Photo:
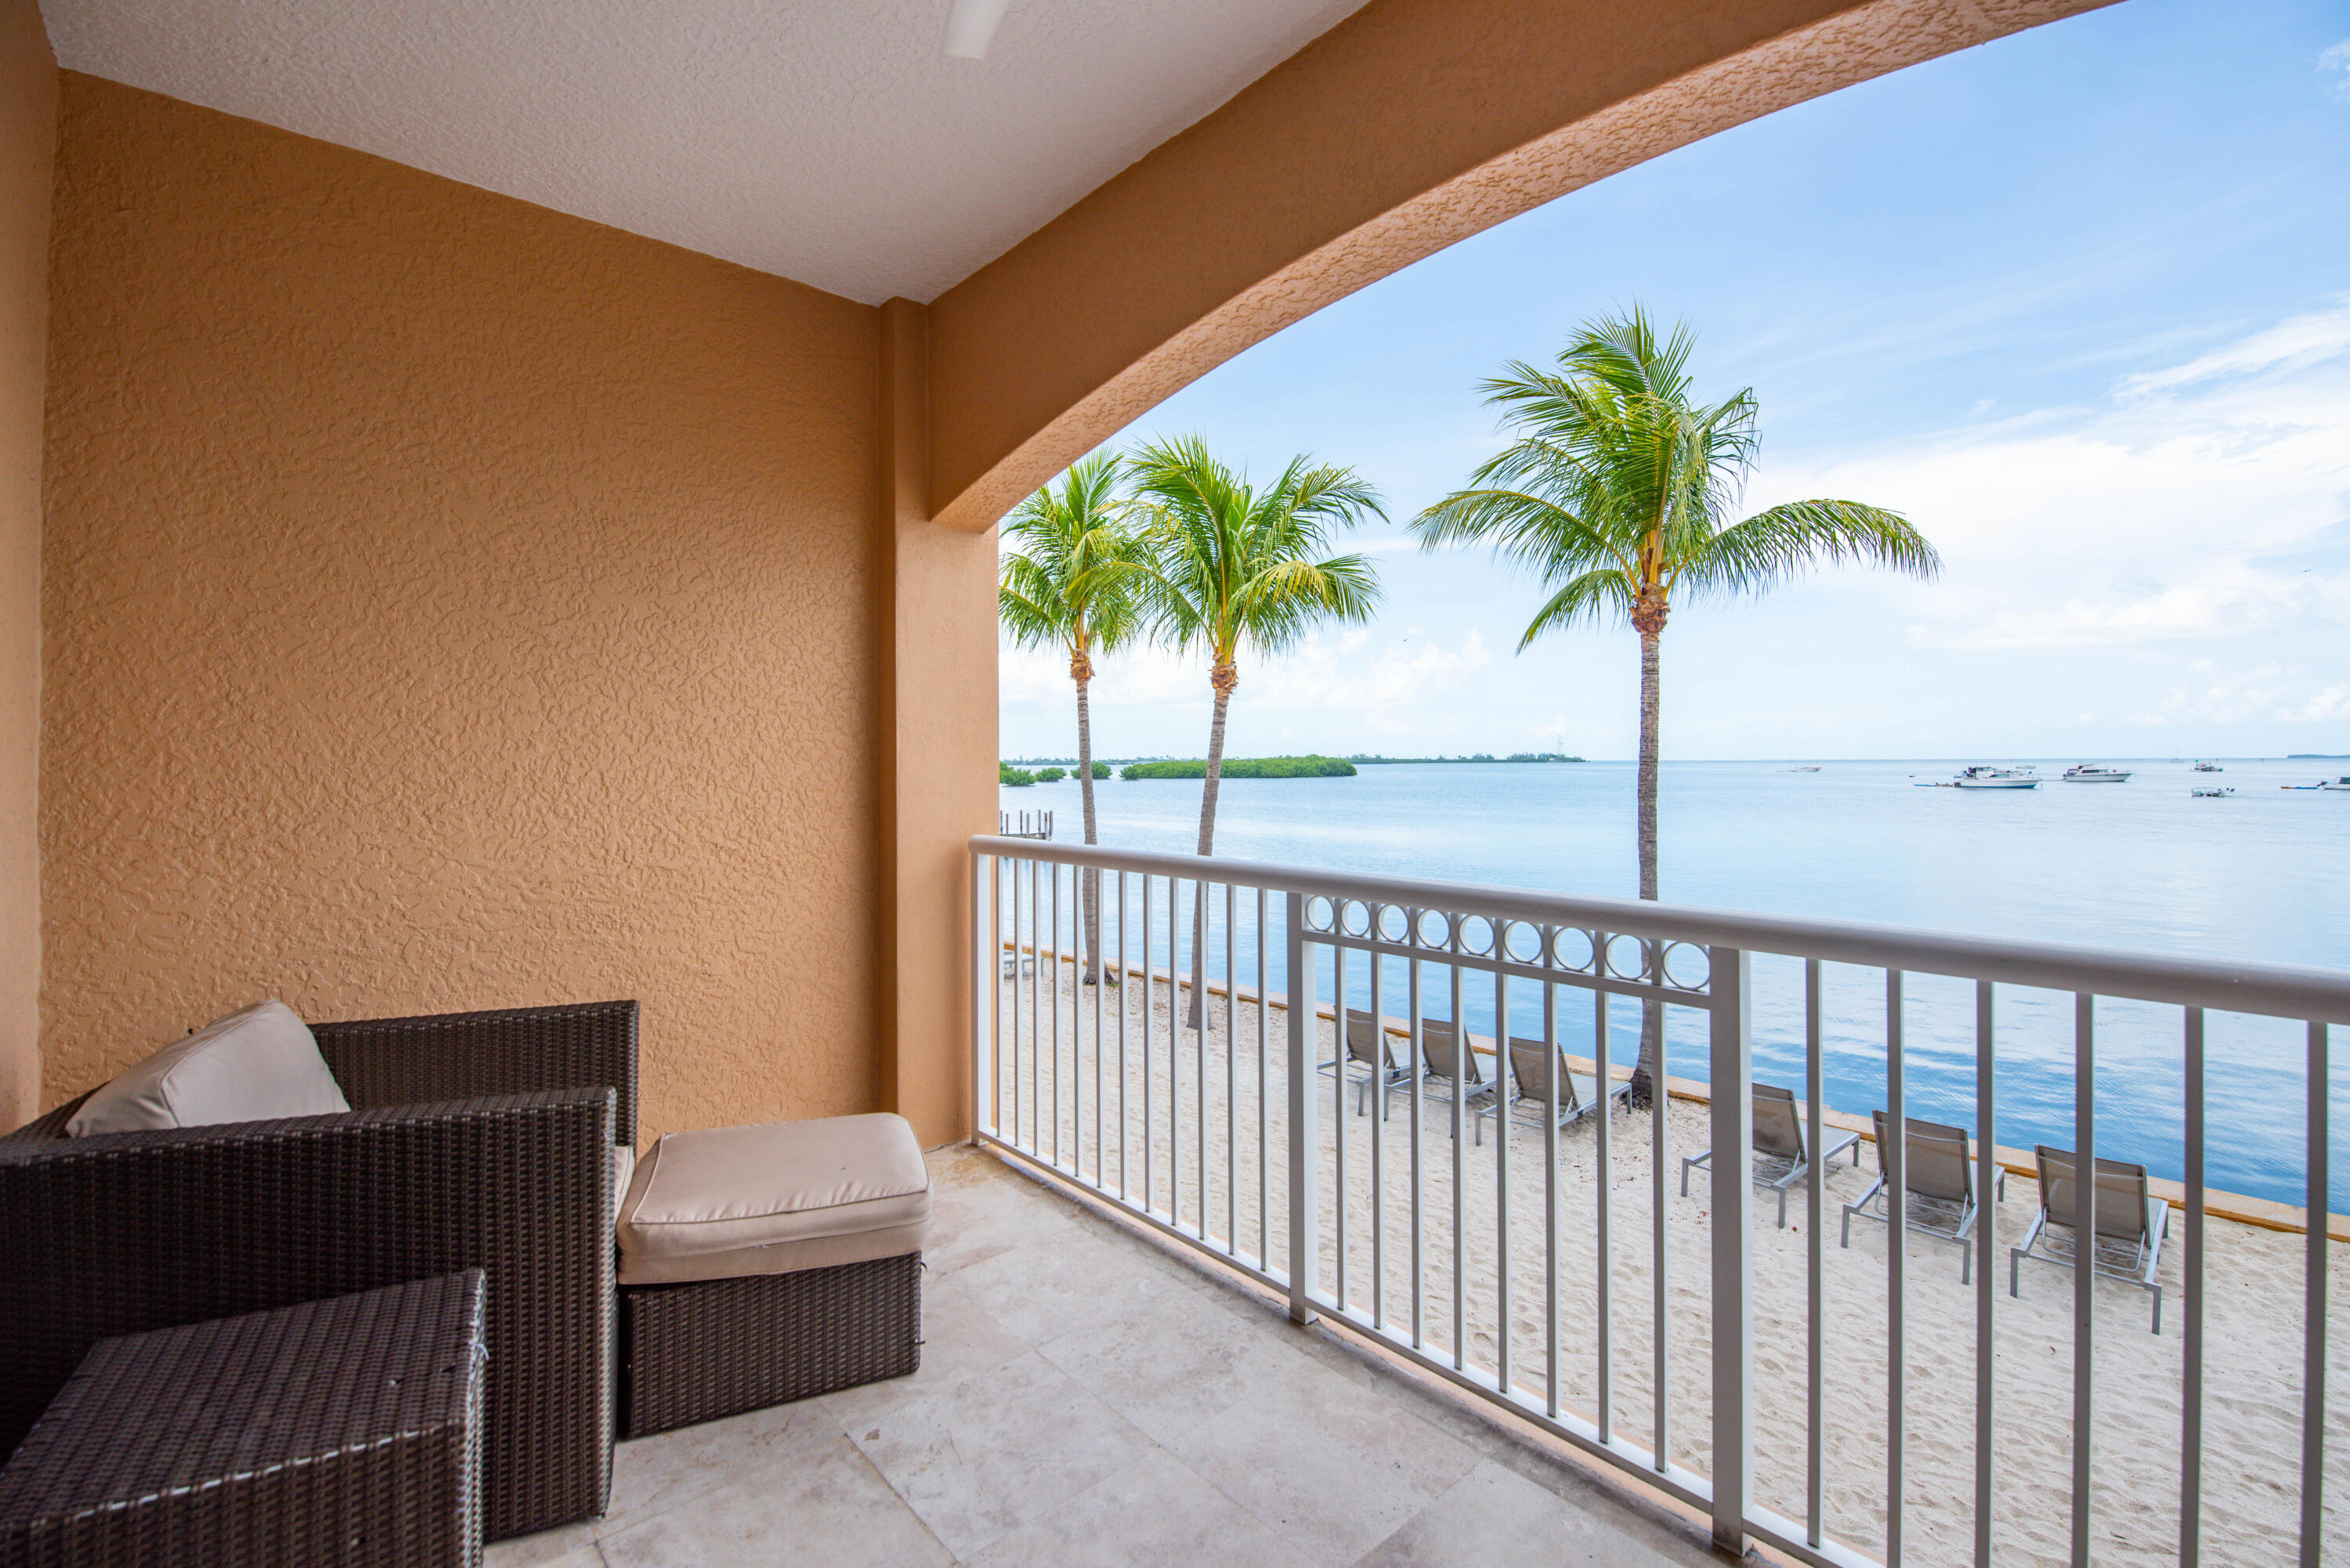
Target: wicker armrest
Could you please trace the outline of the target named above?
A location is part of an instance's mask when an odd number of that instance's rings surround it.
[[[608,1200],[616,1093],[607,1086],[366,1109],[341,1115],[68,1139],[15,1137],[0,1145],[0,1451],[12,1450],[97,1339],[301,1303],[479,1267],[489,1280],[483,1490],[487,1536],[500,1538],[593,1517],[606,1506],[613,1420],[613,1249]]]
[[[633,1147],[637,1139],[638,1003],[627,1001],[312,1024],[319,1049],[354,1109],[574,1087],[611,1086],[616,1094],[616,1140]]]

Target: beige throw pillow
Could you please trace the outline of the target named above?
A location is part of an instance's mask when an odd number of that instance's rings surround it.
[[[147,1058],[98,1089],[66,1125],[68,1137],[346,1112],[350,1108],[327,1065],[307,1024],[286,1006],[274,998],[234,1012]]]

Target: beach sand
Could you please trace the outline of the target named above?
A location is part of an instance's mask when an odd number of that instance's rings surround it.
[[[1142,986],[1084,987],[1048,958],[1042,986],[1019,979],[1020,1060],[1010,1056],[1014,1008],[1003,1003],[998,1081],[981,1084],[982,1113],[1006,1137],[1153,1210],[1206,1229],[1243,1254],[1286,1259],[1284,1010],[1265,1010],[1262,1098],[1256,1006],[1210,995],[1211,1032],[1172,1033],[1168,985],[1152,985],[1149,1059],[1143,1049]],[[2203,1561],[2272,1564],[2295,1555],[2300,1489],[2304,1238],[2217,1220],[2208,1227]],[[2176,1562],[2180,1470],[2183,1218],[2175,1214],[2159,1278],[2166,1287],[2161,1336],[2150,1334],[2148,1294],[2104,1279],[2095,1290],[2093,1553],[2100,1564]],[[1998,1228],[1994,1555],[2001,1563],[2060,1564],[2070,1558],[2073,1273],[2027,1262],[2019,1300],[2007,1295],[2006,1246],[2020,1241],[2037,1203],[2030,1179],[2011,1177],[2006,1201],[1988,1208]],[[1842,1204],[1857,1199],[1875,1173],[1875,1147],[1864,1141],[1860,1169],[1841,1159],[1825,1178],[1824,1521],[1828,1536],[1881,1557],[1887,1524],[1888,1236],[1885,1225],[1856,1219],[1849,1250],[1838,1245]],[[1911,1233],[1906,1278],[1904,1560],[1922,1564],[1970,1562],[1974,1530],[1976,1298],[1955,1243]],[[1510,1383],[1541,1398],[1548,1378],[1543,1130],[1531,1116],[1458,1148],[1466,1358],[1491,1372],[1507,1351]],[[1345,1299],[1409,1335],[1412,1324],[1410,1096],[1397,1092],[1386,1121],[1317,1075],[1323,1203],[1321,1283],[1336,1288],[1341,1259],[1334,1193],[1341,1133],[1346,1144]],[[1800,1524],[1806,1511],[1808,1210],[1798,1187],[1780,1231],[1774,1196],[1757,1190],[1752,1216],[1755,1497]],[[1704,1172],[1679,1196],[1679,1159],[1708,1146],[1706,1107],[1676,1101],[1667,1116],[1668,1450],[1673,1462],[1710,1473],[1711,1207]],[[1610,1126],[1613,1428],[1632,1443],[1654,1446],[1652,1118],[1618,1114]],[[1599,1397],[1596,1117],[1559,1134],[1556,1261],[1561,1405],[1596,1420]],[[1420,1141],[1422,1345],[1452,1355],[1455,1150],[1441,1095],[1424,1101]],[[2350,1465],[2350,1247],[2330,1246],[2326,1496],[2341,1499]],[[2328,1506],[2328,1555],[2350,1561],[2350,1518]],[[1054,970],[1060,969],[1058,1052],[1034,1050],[1038,1022],[1054,1037]],[[1317,1020],[1316,1062],[1336,1055],[1331,1022]],[[1509,1279],[1503,1290],[1500,1210],[1507,1191]],[[1257,1158],[1260,1126],[1272,1156],[1261,1205]]]

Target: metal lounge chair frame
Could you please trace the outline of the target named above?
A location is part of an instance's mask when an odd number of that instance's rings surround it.
[[[1398,1061],[1394,1036],[1365,1009],[1346,1009],[1345,1051],[1339,1058],[1319,1064],[1318,1070],[1325,1075],[1348,1074],[1357,1087],[1357,1115],[1367,1114],[1368,1097],[1374,1085],[1382,1089],[1382,1120],[1387,1119],[1387,1091],[1409,1085],[1409,1065]]]
[[[1458,1070],[1455,1024],[1451,1021],[1422,1018],[1419,1024],[1420,1040],[1419,1092],[1426,1099],[1430,1084],[1440,1082],[1447,1085],[1445,1097],[1458,1094],[1475,1125],[1477,1141],[1481,1146],[1484,1115],[1478,1103],[1491,1099],[1499,1088],[1496,1079],[1483,1076],[1478,1058],[1491,1054],[1476,1050],[1472,1036],[1467,1054],[1467,1078],[1463,1083]],[[1388,1086],[1383,1096],[1383,1117],[1386,1096],[1412,1091],[1414,1080],[1408,1066],[1399,1079]]]
[[[1904,1155],[1906,1196],[1910,1211],[1906,1219],[1909,1230],[1960,1244],[1962,1283],[1970,1283],[1974,1247],[1968,1244],[1980,1218],[1978,1161],[1965,1128],[1908,1117]],[[1879,1166],[1877,1178],[1857,1201],[1844,1206],[1842,1246],[1850,1245],[1850,1223],[1855,1216],[1890,1223],[1886,1208],[1890,1185],[1886,1165],[1887,1114],[1880,1108],[1873,1113]],[[1921,1221],[1917,1207],[1921,1200],[1930,1206],[1956,1205],[1957,1214],[1947,1226]],[[2005,1171],[1994,1166],[1994,1202],[2003,1200]],[[1927,1217],[1930,1220],[1938,1210],[1929,1206]]]
[[[1559,1127],[1562,1130],[1605,1105],[1626,1099],[1631,1089],[1629,1079],[1609,1085],[1603,1096],[1595,1075],[1572,1072],[1563,1048],[1551,1048],[1543,1041],[1513,1036],[1509,1042],[1510,1091],[1503,1105],[1496,1105],[1492,1096],[1478,1110],[1480,1120],[1531,1105],[1535,1114],[1535,1126],[1539,1126],[1546,1111],[1549,1091],[1544,1076],[1545,1050],[1555,1049],[1557,1057]]]
[[[2100,1158],[2096,1160],[2097,1198],[2093,1260],[2096,1274],[2137,1285],[2152,1295],[2152,1333],[2160,1334],[2162,1287],[2156,1278],[2168,1230],[2169,1205],[2151,1193],[2145,1166]],[[2074,1204],[2077,1162],[2075,1153],[2042,1145],[2034,1147],[2041,1204],[2022,1243],[2011,1248],[2011,1296],[2019,1295],[2020,1263],[2026,1259],[2068,1269],[2074,1267],[2078,1243]],[[2060,1253],[2050,1227],[2062,1227],[2074,1235]]]
[[[1788,1189],[1809,1178],[1813,1167],[1793,1090],[1756,1082],[1752,1086],[1754,1183],[1778,1195],[1778,1227],[1785,1229]],[[1848,1149],[1857,1168],[1859,1134],[1829,1127],[1825,1137],[1813,1139],[1820,1149],[1818,1163],[1823,1168]],[[1681,1195],[1687,1198],[1691,1169],[1711,1168],[1711,1149],[1682,1160]]]

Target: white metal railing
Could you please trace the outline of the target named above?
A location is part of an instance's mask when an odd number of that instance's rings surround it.
[[[1989,1192],[1972,1238],[1971,1454],[1908,1440],[1912,1270],[1907,1225],[1886,1225],[1882,1334],[1850,1335],[1846,1363],[1884,1355],[1878,1542],[1829,1530],[1829,1492],[1851,1478],[1831,1463],[1825,1171],[1805,1182],[1801,1459],[1783,1403],[1770,1405],[1768,1474],[1758,1477],[1752,1096],[1758,961],[1768,968],[1793,1033],[1799,993],[1806,1124],[1823,1130],[1826,998],[1851,966],[1881,975],[1885,1126],[1905,1126],[1909,1032],[1926,1012],[1955,1028],[1971,1001],[1971,1134],[1991,1170],[2005,995],[2038,1018],[2052,991],[2068,997],[2074,1147],[2084,1168],[2097,1168],[2096,1040],[2123,1002],[2130,1026],[2174,1028],[2185,1065],[2176,1560],[2199,1564],[2207,1532],[2206,1016],[2291,1021],[2306,1043],[2306,1212],[2300,1322],[2297,1520],[2272,1532],[2308,1565],[2325,1554],[2329,1024],[2350,1023],[2350,974],[2177,959],[980,836],[972,840],[979,1138],[1086,1189],[1179,1244],[1200,1249],[1287,1296],[1295,1319],[1330,1314],[1409,1360],[1710,1514],[1718,1544],[1736,1552],[1756,1539],[1814,1564],[1901,1563],[1911,1510],[1970,1496],[1974,1563],[1992,1562],[2006,1451],[2030,1422],[2002,1426],[2002,1400],[2030,1401],[2000,1379],[1999,1227]],[[1665,1048],[1704,1060],[1711,1179],[1700,1213],[1671,1220],[1669,1116],[1650,1116],[1644,1140],[1624,1144],[1604,1089],[1627,1070],[1619,1018],[1660,1017]],[[2097,1490],[2097,1270],[2073,1270],[2069,1409],[2048,1411],[2069,1454],[2069,1563],[2089,1563]],[[1601,1109],[1561,1130],[1568,1015],[1587,1043]],[[1674,1319],[1710,1313],[1707,1377],[1674,1366]],[[1702,1293],[1676,1292],[1676,1245],[1703,1221]],[[1909,1214],[1904,1138],[1879,1152],[1891,1215]],[[1648,1209],[1646,1262],[1619,1245],[1626,1206]],[[1538,1085],[1514,1079],[1506,1041],[1542,1057]],[[1349,1030],[1375,1041],[1367,1085],[1350,1063]],[[1480,1037],[1492,1051],[1491,1088],[1471,1085]],[[1645,1326],[1618,1310],[1627,1287],[1649,1297]],[[2089,1182],[2080,1228],[2095,1235],[2097,1184]],[[1646,1158],[1646,1196],[1617,1177]],[[1575,1207],[1588,1206],[1589,1229],[1566,1235]],[[1705,1413],[1685,1434],[1674,1417],[1691,1404]]]

